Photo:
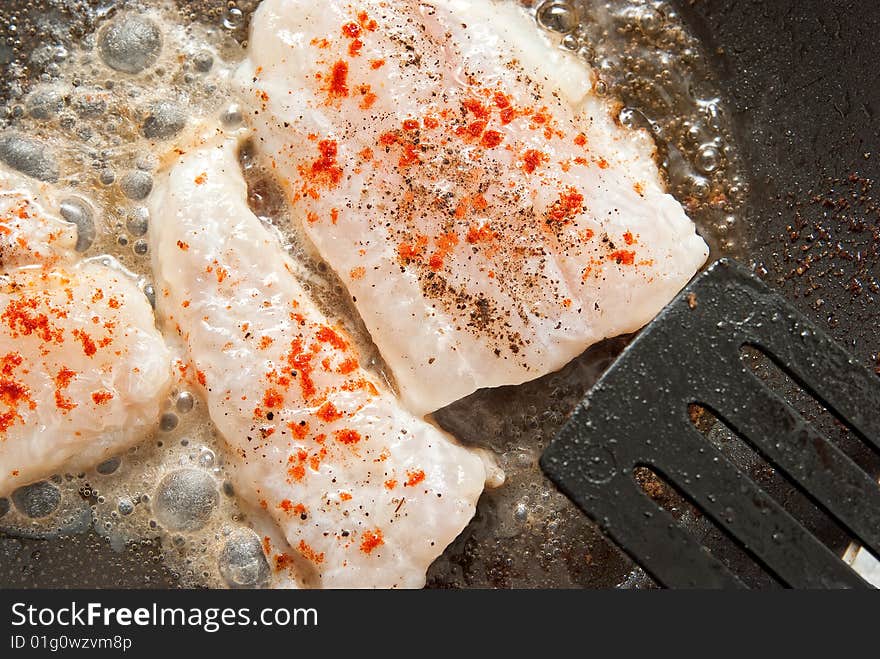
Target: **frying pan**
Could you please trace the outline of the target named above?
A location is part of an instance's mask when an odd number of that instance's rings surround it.
[[[750,184],[744,214],[746,253],[754,270],[872,369],[880,365],[880,208],[870,182],[880,177],[880,65],[880,8],[872,3],[841,0],[690,0],[673,3],[705,44],[718,74]],[[494,536],[489,532],[506,513],[497,494],[485,494],[473,522],[432,566],[427,583],[434,587],[580,587],[651,586],[651,581],[561,496],[550,492],[542,504],[558,508],[557,522]],[[103,539],[87,534],[46,541],[0,536],[0,587],[169,587],[178,581],[161,563],[158,543],[146,541],[116,553]],[[439,423],[466,442],[475,442],[489,429],[518,439],[527,434],[541,450],[562,425],[565,417],[626,342],[625,337],[596,346],[563,370],[531,383],[491,394],[481,391],[435,414]],[[799,496],[796,490],[764,464],[749,465],[754,478],[836,551],[843,552],[849,539]],[[809,419],[873,473],[880,472],[877,459],[848,435],[806,398],[800,402]],[[718,534],[692,520],[707,546],[737,562],[737,554]],[[0,13],[26,13],[26,2],[6,1]],[[534,463],[535,492],[550,488]],[[9,45],[2,45],[0,59],[5,64],[13,57]],[[9,80],[2,81],[3,95],[10,94]],[[766,585],[755,575],[752,585]]]

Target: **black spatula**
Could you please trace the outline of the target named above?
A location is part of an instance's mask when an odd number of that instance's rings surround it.
[[[744,345],[761,350],[875,450],[880,451],[880,378],[854,361],[847,352],[743,267],[722,259],[696,278],[630,345],[592,389],[542,456],[541,466],[550,478],[593,520],[660,584],[669,587],[741,587],[744,582],[640,489],[633,470],[646,466],[673,484],[697,508],[749,552],[768,573],[787,586],[802,588],[863,587],[868,584],[706,439],[692,424],[687,409],[693,403],[710,410],[788,478],[865,548],[880,557],[880,488],[875,480],[823,436],[781,397],[769,389],[740,359]]]

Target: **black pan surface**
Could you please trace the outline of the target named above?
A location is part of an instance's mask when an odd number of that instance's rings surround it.
[[[767,281],[850,350],[861,361],[880,372],[880,207],[871,183],[880,177],[880,44],[880,5],[852,0],[688,0],[675,3],[713,55],[751,185],[746,210],[750,265]],[[160,587],[174,585],[175,579],[160,564],[156,547],[145,543],[115,554],[104,541],[90,536],[50,541],[28,540],[0,536],[0,584],[4,587]],[[429,572],[429,585],[437,587],[522,585],[523,581],[510,573],[496,547],[475,542],[466,531]],[[584,522],[582,552],[589,557],[576,581],[581,586],[651,585],[595,528]],[[767,466],[752,465],[753,475],[831,545],[842,552],[849,541]],[[535,393],[554,385],[553,375],[514,391],[486,409],[487,423],[527,424],[523,410]],[[801,398],[801,405],[830,437],[837,438],[856,459],[877,474],[876,460],[811,401]],[[567,367],[581,374],[585,391],[621,344],[612,343]],[[563,423],[560,414],[542,415],[534,431],[545,443]],[[706,543],[736,563],[740,556],[710,530],[706,532]],[[456,427],[454,406],[437,416],[443,425],[467,439],[470,428]],[[569,395],[557,407],[571,409],[578,400]],[[482,510],[474,524],[484,523],[491,510]],[[533,585],[551,587],[554,583],[538,578]],[[755,576],[754,585],[765,585]]]

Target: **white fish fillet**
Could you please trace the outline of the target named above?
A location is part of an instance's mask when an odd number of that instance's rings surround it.
[[[418,414],[435,410],[479,388],[521,383],[557,369],[600,339],[638,329],[664,306],[704,262],[709,251],[680,205],[664,191],[649,135],[620,127],[610,104],[596,95],[590,68],[539,35],[533,20],[510,0],[331,0],[319,3],[302,0],[265,0],[254,15],[247,59],[236,78],[252,108],[250,119],[259,147],[282,178],[293,207],[318,250],[346,284],[372,336],[395,375],[404,401]]]
[[[453,443],[448,435],[404,410],[395,398],[358,365],[358,356],[344,330],[329,326],[327,318],[315,307],[293,274],[293,266],[277,238],[246,206],[246,188],[236,157],[235,141],[220,141],[187,152],[158,181],[152,197],[151,239],[155,271],[160,284],[158,307],[166,325],[179,331],[208,404],[210,415],[229,446],[237,495],[270,513],[295,552],[291,555],[273,553],[276,568],[290,569],[299,585],[317,587],[418,587],[424,584],[427,567],[460,532],[472,516],[486,477],[481,457]]]
[[[51,189],[10,172],[0,169],[0,497],[9,494],[13,489],[50,475],[60,468],[75,470],[90,467],[135,443],[158,419],[161,402],[170,385],[170,355],[154,324],[152,309],[143,293],[123,273],[95,262],[78,262],[72,249],[76,242],[76,228],[48,210],[53,206]]]

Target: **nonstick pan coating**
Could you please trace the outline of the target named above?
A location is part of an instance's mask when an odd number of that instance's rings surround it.
[[[880,6],[866,2],[831,0],[693,0],[675,3],[713,55],[751,185],[744,218],[750,266],[872,369],[877,368],[880,345],[880,205],[875,205],[870,181],[880,178],[880,65]],[[159,561],[157,547],[145,543],[116,554],[104,541],[90,535],[49,541],[0,537],[0,586],[9,587],[168,587],[176,582]],[[467,533],[446,552],[429,575],[429,586],[442,587],[469,585],[507,586],[502,557],[481,578],[462,578],[476,558],[492,565],[485,553],[496,550],[468,541]],[[586,586],[651,585],[597,530],[584,523],[583,552],[592,558],[579,583]],[[787,503],[828,543],[842,552],[848,541],[768,467],[755,465],[752,471],[770,492]],[[857,459],[876,473],[876,460],[806,400],[804,411],[816,413],[815,421],[831,438],[838,438]],[[613,341],[571,367],[583,375],[585,390],[622,343]],[[554,417],[539,428],[546,442],[563,421]],[[440,422],[456,432],[454,409],[439,415]],[[531,385],[533,392],[553,385],[553,375]],[[486,411],[502,419],[512,408],[497,406]],[[708,534],[705,542],[723,552],[722,539]],[[18,4],[26,12],[26,2],[6,2],[7,9]],[[563,404],[573,407],[577,400],[565,400]],[[543,580],[536,586],[553,586]]]

